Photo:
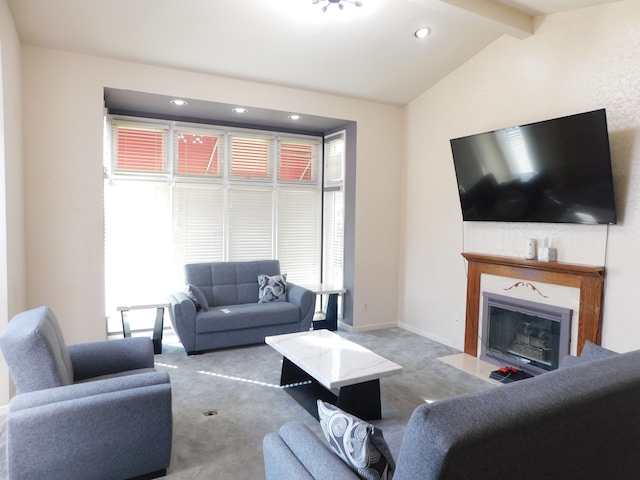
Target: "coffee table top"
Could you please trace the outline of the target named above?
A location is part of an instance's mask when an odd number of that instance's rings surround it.
[[[403,367],[375,353],[328,330],[323,329],[266,337],[265,342],[314,378],[327,389],[333,389],[377,379],[387,376],[402,373]]]

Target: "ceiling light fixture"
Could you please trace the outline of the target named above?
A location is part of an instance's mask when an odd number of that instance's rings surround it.
[[[188,104],[189,103],[185,101],[180,99],[174,99],[169,102],[177,106],[184,106]]]
[[[422,27],[415,31],[414,35],[419,39],[427,37],[431,32],[431,30],[427,27]]]
[[[291,114],[293,115],[289,115],[288,117],[290,120],[297,121],[301,119],[302,117],[300,115],[296,114]]]
[[[312,0],[312,4],[315,5],[322,1],[326,1],[326,4],[322,8],[323,13],[327,11],[328,7],[332,4],[337,4],[340,10],[344,10],[344,3],[350,3],[358,7],[362,7],[362,2],[357,0]]]
[[[246,108],[240,107],[236,107],[231,110],[234,112],[240,114],[246,113],[248,110]]]

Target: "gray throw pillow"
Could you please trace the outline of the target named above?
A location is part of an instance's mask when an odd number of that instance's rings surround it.
[[[187,295],[194,303],[197,311],[201,310],[203,311],[207,311],[209,306],[205,296],[200,289],[196,286],[191,284],[187,284],[185,291]]]
[[[320,425],[331,448],[361,479],[372,479],[391,480],[395,467],[395,463],[381,431],[371,424],[363,421],[358,418],[343,411],[337,407],[321,400],[317,400]]]
[[[576,357],[570,355],[563,358],[560,363],[559,368],[564,368],[583,364],[589,362],[617,355],[619,353],[606,349],[587,340],[584,345],[580,356]]]
[[[282,274],[271,276],[260,274],[258,276],[259,296],[258,303],[277,302],[283,302],[287,301],[287,284],[286,280],[287,274]]]
[[[580,357],[582,360],[591,361],[618,355],[618,353],[611,350],[606,349],[587,340],[584,345]]]

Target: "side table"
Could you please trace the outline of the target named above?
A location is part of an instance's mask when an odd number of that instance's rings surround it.
[[[328,296],[326,309],[324,312],[324,320],[313,320],[313,330],[326,329],[333,331],[337,331],[338,315],[338,297],[343,295],[346,293],[346,289],[329,284],[319,284],[304,287],[321,296],[324,295]]]
[[[164,318],[164,312],[165,308],[169,308],[170,304],[168,303],[156,303],[152,304],[137,304],[125,306],[118,306],[116,310],[121,312],[122,323],[124,338],[131,337],[131,331],[129,322],[127,318],[127,314],[130,310],[149,309],[156,309],[156,317],[153,330],[153,335],[152,337],[154,349],[154,353],[158,354],[162,353],[162,341]]]

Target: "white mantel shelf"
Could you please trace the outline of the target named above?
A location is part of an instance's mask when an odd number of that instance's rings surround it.
[[[467,296],[464,353],[477,357],[477,335],[479,324],[480,278],[482,274],[488,274],[573,287],[580,289],[580,313],[577,350],[579,354],[587,340],[600,345],[601,329],[602,295],[603,291],[605,267],[555,262],[543,262],[514,257],[487,255],[472,253],[461,253],[468,262]]]

